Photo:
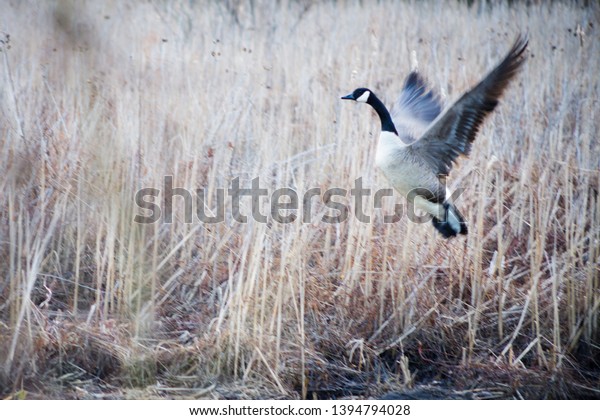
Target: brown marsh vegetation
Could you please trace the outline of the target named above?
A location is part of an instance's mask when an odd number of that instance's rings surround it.
[[[8,398],[201,398],[306,398],[373,397],[394,390],[434,387],[474,398],[597,398],[600,394],[600,141],[600,35],[600,7],[557,3],[486,6],[461,2],[250,1],[134,2],[43,2],[2,0],[0,70],[0,239],[0,391]],[[309,223],[239,223],[228,217],[219,224],[185,223],[179,198],[172,223],[137,224],[134,193],[142,187],[160,187],[168,174],[178,187],[206,189],[210,208],[218,188],[226,188],[236,176],[246,185],[256,176],[269,188],[352,188],[360,176],[366,189],[389,188],[373,164],[379,126],[375,116],[345,105],[338,97],[362,85],[371,87],[389,105],[414,64],[449,103],[481,77],[505,53],[518,32],[529,31],[529,60],[481,131],[470,158],[452,171],[449,184],[466,188],[457,204],[469,222],[468,237],[444,241],[429,224],[383,223],[384,211],[364,207],[372,222],[362,223],[352,216],[342,223],[326,224],[316,217]],[[311,210],[316,216],[327,213],[322,202],[313,200]]]

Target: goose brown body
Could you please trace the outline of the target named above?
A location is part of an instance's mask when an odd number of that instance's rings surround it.
[[[468,156],[479,129],[485,119],[496,107],[500,97],[525,60],[523,55],[528,43],[527,38],[519,36],[504,59],[474,87],[465,93],[451,106],[442,113],[440,99],[429,91],[423,79],[414,71],[408,76],[403,91],[390,112],[371,90],[364,88],[356,89],[353,93],[342,98],[370,104],[380,117],[382,129],[377,147],[376,164],[398,192],[412,200],[416,207],[432,215],[434,226],[445,238],[467,233],[467,225],[459,211],[447,198],[445,179],[459,156]]]

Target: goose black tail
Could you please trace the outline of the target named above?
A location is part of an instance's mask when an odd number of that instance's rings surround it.
[[[445,212],[443,220],[433,217],[432,222],[433,226],[446,238],[450,238],[460,234],[466,235],[468,231],[467,225],[463,217],[453,204],[447,202],[443,204]]]

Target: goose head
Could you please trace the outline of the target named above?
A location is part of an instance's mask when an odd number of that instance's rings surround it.
[[[372,95],[372,93],[369,89],[365,88],[358,88],[351,93],[345,96],[341,97],[341,99],[349,100],[353,100],[357,102],[360,102],[367,103]]]
[[[351,100],[358,102],[367,103],[376,111],[380,118],[382,126],[382,130],[394,133],[394,134],[398,135],[397,131],[389,112],[385,106],[371,90],[363,87],[355,90],[352,93],[342,97],[340,99]]]

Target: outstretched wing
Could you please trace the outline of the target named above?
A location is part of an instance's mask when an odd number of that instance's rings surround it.
[[[411,152],[427,163],[439,176],[446,176],[459,155],[468,155],[472,144],[484,119],[496,106],[500,97],[510,80],[514,77],[525,60],[523,55],[528,43],[527,37],[519,36],[506,56],[479,84],[465,94],[451,107],[433,123],[429,129],[414,143],[409,146]]]
[[[422,135],[430,124],[437,118],[441,111],[442,105],[439,98],[431,91],[427,89],[427,85],[425,81],[417,72],[413,71],[409,75],[406,80],[402,91],[399,97],[392,107],[390,113],[395,126],[401,139],[410,142]]]

